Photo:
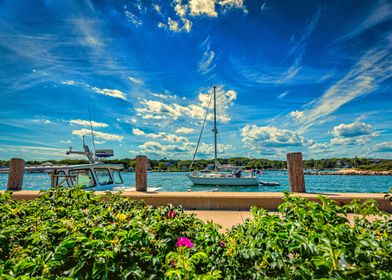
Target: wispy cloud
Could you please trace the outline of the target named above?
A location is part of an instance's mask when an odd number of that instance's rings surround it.
[[[318,8],[305,27],[300,33],[301,35],[297,38],[293,34],[290,39],[289,48],[285,61],[278,66],[275,65],[261,64],[241,66],[236,65],[235,67],[239,69],[240,74],[245,78],[255,83],[262,84],[279,85],[288,83],[298,78],[299,74],[303,67],[302,62],[310,36],[312,35],[316,28],[320,18],[322,9]],[[314,82],[313,77],[307,78],[306,76],[303,80],[307,80]],[[238,63],[234,62],[232,63],[236,64]],[[286,64],[287,66],[282,66]]]
[[[134,77],[128,76],[128,80],[129,80],[133,83],[135,84],[142,85],[144,82],[140,79]]]
[[[362,34],[370,29],[375,27],[380,24],[389,20],[392,19],[392,3],[387,0],[381,0],[377,1],[372,1],[373,6],[369,13],[367,13],[351,26],[349,31],[334,41],[332,45],[336,47],[336,46],[341,44]]]
[[[374,91],[384,81],[392,76],[392,34],[389,34],[386,38],[379,42],[362,56],[359,60],[346,75],[330,88],[319,98],[311,102],[306,110],[302,111],[297,111],[295,114],[291,113],[302,126],[302,130],[304,130],[312,125],[317,120],[324,118],[352,100],[370,93]]]
[[[210,48],[210,43],[208,39],[206,42],[201,45],[205,45],[205,49],[203,53],[202,57],[198,65],[198,70],[203,74],[207,74],[215,68],[215,64],[212,64],[213,61],[215,56],[215,52]]]
[[[285,91],[280,94],[279,93],[278,99],[283,99],[286,95],[287,97],[287,95],[289,91],[287,91],[289,90]]]

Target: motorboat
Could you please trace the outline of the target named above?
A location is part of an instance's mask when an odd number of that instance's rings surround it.
[[[103,163],[101,159],[109,157],[114,155],[113,150],[106,149],[90,151],[89,147],[86,145],[83,136],[83,147],[84,151],[74,151],[71,146],[66,153],[66,155],[74,154],[85,155],[89,162],[88,164],[72,165],[64,165],[44,164],[40,166],[26,166],[24,169],[25,172],[42,172],[50,174],[50,187],[52,188],[65,187],[63,188],[80,187],[88,190],[103,191],[129,191],[136,190],[129,187],[125,187],[123,179],[120,172],[124,169],[123,164],[113,164]],[[9,168],[2,168],[0,171],[5,173],[9,173]],[[149,186],[148,191],[155,191],[160,188],[150,188]]]

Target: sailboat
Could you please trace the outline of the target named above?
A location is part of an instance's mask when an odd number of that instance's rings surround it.
[[[217,158],[218,151],[217,150],[217,136],[218,132],[217,127],[216,95],[216,86],[213,87],[214,113],[214,127],[212,131],[214,134],[214,171],[206,173],[207,172],[198,172],[196,171],[187,175],[194,185],[211,185],[215,186],[219,185],[224,186],[259,186],[259,180],[256,175],[252,173],[248,175],[242,175],[241,170],[234,170],[230,173],[224,172],[219,172],[219,167],[220,165]],[[208,114],[208,108],[207,110],[206,117],[203,124],[199,139],[199,142],[196,148],[192,163],[193,163],[201,137],[206,119]]]

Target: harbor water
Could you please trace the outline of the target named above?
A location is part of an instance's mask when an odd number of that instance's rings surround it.
[[[148,173],[148,185],[160,188],[159,191],[170,192],[205,191],[238,192],[277,192],[289,190],[288,176],[286,171],[264,171],[260,179],[266,182],[277,182],[281,184],[280,186],[238,186],[234,187],[214,186],[197,186],[193,185],[183,172],[154,172]],[[305,175],[306,188],[307,192],[319,193],[338,192],[370,193],[387,192],[392,186],[392,176],[358,176],[314,175]],[[48,189],[50,186],[50,178],[48,174],[44,173],[26,173],[24,177],[23,190],[35,190]],[[123,172],[122,175],[126,186],[134,186],[135,182],[135,173]],[[0,190],[6,190],[8,174],[0,174]]]

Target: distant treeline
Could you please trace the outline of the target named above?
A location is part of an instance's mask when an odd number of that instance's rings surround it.
[[[356,158],[335,158],[311,160],[304,160],[304,168],[318,170],[330,169],[353,168],[375,171],[392,170],[392,160],[388,159]],[[274,169],[278,170],[282,169],[286,169],[286,161],[280,160],[258,159],[253,159],[242,157],[236,157],[234,158],[227,158],[219,159],[220,164],[228,164],[238,166],[243,166],[248,169],[256,168],[259,169]],[[191,160],[177,160],[164,158],[160,160],[149,160],[149,169],[153,170],[170,171],[188,171],[191,164]],[[88,160],[68,159],[58,161],[54,160],[40,161],[27,161],[26,164],[31,165],[39,165],[45,162],[49,162],[53,164],[66,164],[70,165],[81,164],[87,164]],[[106,163],[123,164],[126,169],[133,168],[135,167],[135,160],[130,158],[126,158],[122,159],[113,159],[103,161]],[[207,165],[215,163],[213,160],[209,160],[201,159],[194,162],[192,170],[200,170],[206,168]],[[6,167],[9,163],[9,161],[0,160],[0,166]]]

